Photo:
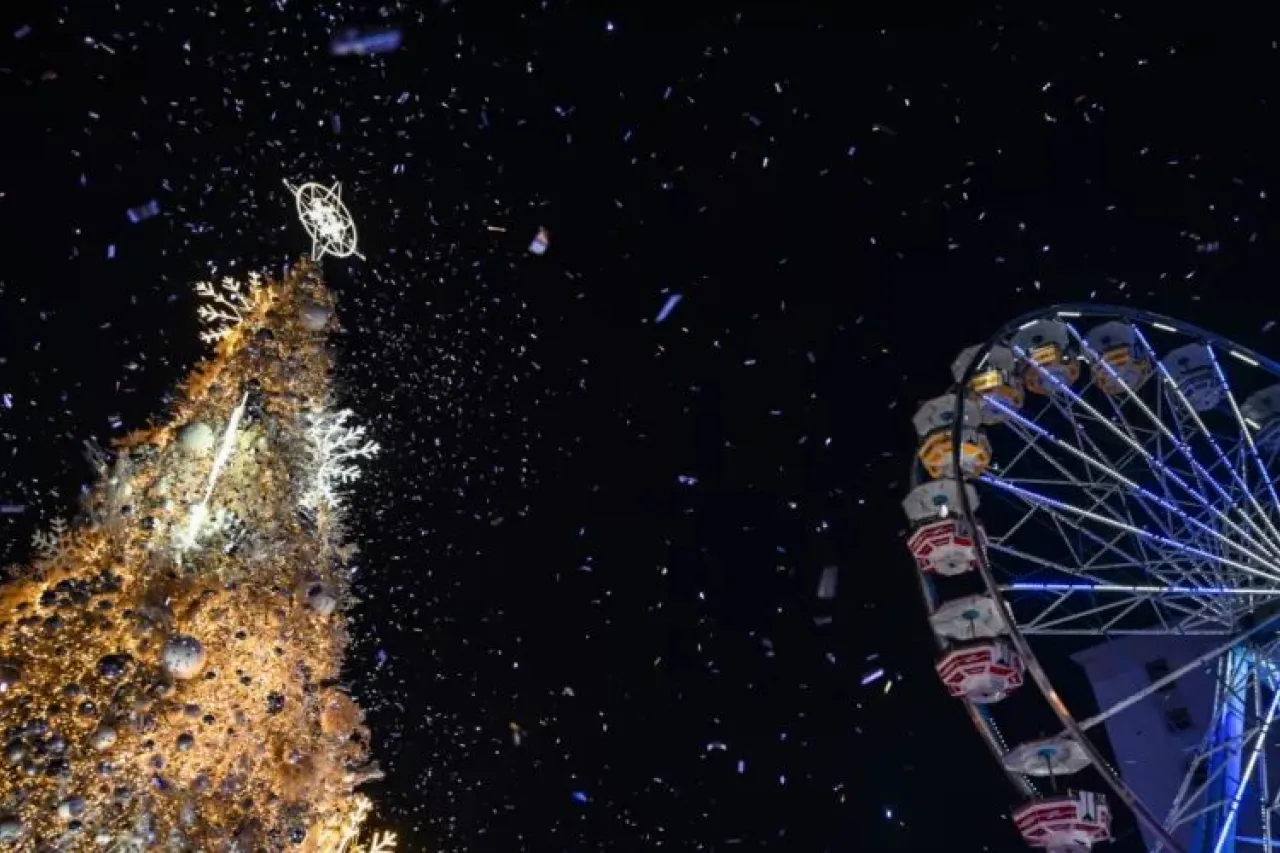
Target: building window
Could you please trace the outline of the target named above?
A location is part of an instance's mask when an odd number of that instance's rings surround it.
[[[1159,658],[1148,662],[1145,665],[1146,672],[1150,683],[1154,683],[1168,676],[1171,671],[1170,666],[1167,660],[1163,658]],[[1172,690],[1175,682],[1171,682],[1161,687],[1159,692],[1166,693]]]
[[[1177,733],[1189,730],[1193,724],[1190,715],[1186,708],[1182,707],[1175,707],[1167,710],[1165,714],[1166,723],[1171,732]]]

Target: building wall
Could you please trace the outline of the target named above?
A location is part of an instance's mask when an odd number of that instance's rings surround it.
[[[1200,668],[1175,681],[1172,688],[1152,695],[1108,720],[1105,726],[1120,775],[1158,817],[1164,818],[1178,791],[1193,756],[1197,753],[1211,718],[1216,681],[1211,670]],[[1222,642],[1220,637],[1131,636],[1105,642],[1072,656],[1076,663],[1083,667],[1093,688],[1098,708],[1103,710],[1148,687],[1162,672],[1174,671]],[[1260,820],[1255,798],[1253,807],[1241,809],[1241,832],[1256,836]],[[1177,839],[1189,848],[1193,842],[1193,822],[1176,832]],[[1143,830],[1148,849],[1154,849],[1153,839]],[[1280,772],[1280,760],[1270,764]]]

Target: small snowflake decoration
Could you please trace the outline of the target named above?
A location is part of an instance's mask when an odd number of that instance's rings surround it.
[[[355,483],[361,472],[355,460],[373,458],[380,449],[377,443],[366,438],[366,427],[350,424],[350,418],[355,414],[351,410],[331,411],[322,410],[305,415],[306,432],[311,456],[311,482],[302,495],[300,503],[304,509],[312,510],[324,503],[336,509],[341,506],[340,487]]]
[[[340,198],[341,186],[336,181],[330,188],[311,181],[296,188],[286,181],[286,186],[294,193],[298,213],[303,225],[313,242],[311,256],[317,261],[327,254],[337,257],[348,257],[352,255],[364,259],[357,250],[357,238],[355,225],[350,213]]]
[[[36,531],[32,538],[32,546],[38,557],[45,559],[52,559],[57,556],[67,539],[69,527],[66,521],[60,518],[53,518],[48,531]]]
[[[207,281],[196,282],[195,287],[196,294],[208,301],[197,308],[197,314],[206,328],[199,336],[207,343],[213,343],[225,337],[243,321],[252,308],[260,283],[260,275],[250,272],[248,285],[225,276],[218,287]]]

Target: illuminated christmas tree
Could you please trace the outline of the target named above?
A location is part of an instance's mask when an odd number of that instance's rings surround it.
[[[313,263],[304,259],[276,280],[261,277],[196,286],[213,355],[191,371],[162,425],[131,434],[108,450],[89,447],[99,477],[74,524],[56,522],[33,542],[37,558],[0,588],[0,724],[5,730],[0,775],[0,848],[22,850],[353,851],[370,805],[356,788],[381,774],[368,756],[369,736],[361,711],[341,683],[353,545],[345,539],[341,490],[359,475],[355,464],[378,449],[331,398],[332,360],[325,333],[336,326],[334,301]],[[386,834],[369,841],[367,850],[390,851],[395,841]]]

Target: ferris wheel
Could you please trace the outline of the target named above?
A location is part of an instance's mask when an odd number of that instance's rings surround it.
[[[984,344],[966,349],[954,363],[952,392],[924,403],[913,418],[920,443],[904,508],[912,526],[908,539],[939,651],[936,669],[948,693],[961,702],[1023,799],[1012,817],[1027,846],[1057,853],[1083,853],[1112,838],[1112,797],[1135,815],[1147,850],[1205,853],[1280,849],[1280,727],[1275,724],[1280,694],[1280,364],[1193,325],[1128,308],[1092,305],[1054,307],[1011,321]],[[1069,668],[1084,672],[1093,690],[1064,698],[1059,682]]]

